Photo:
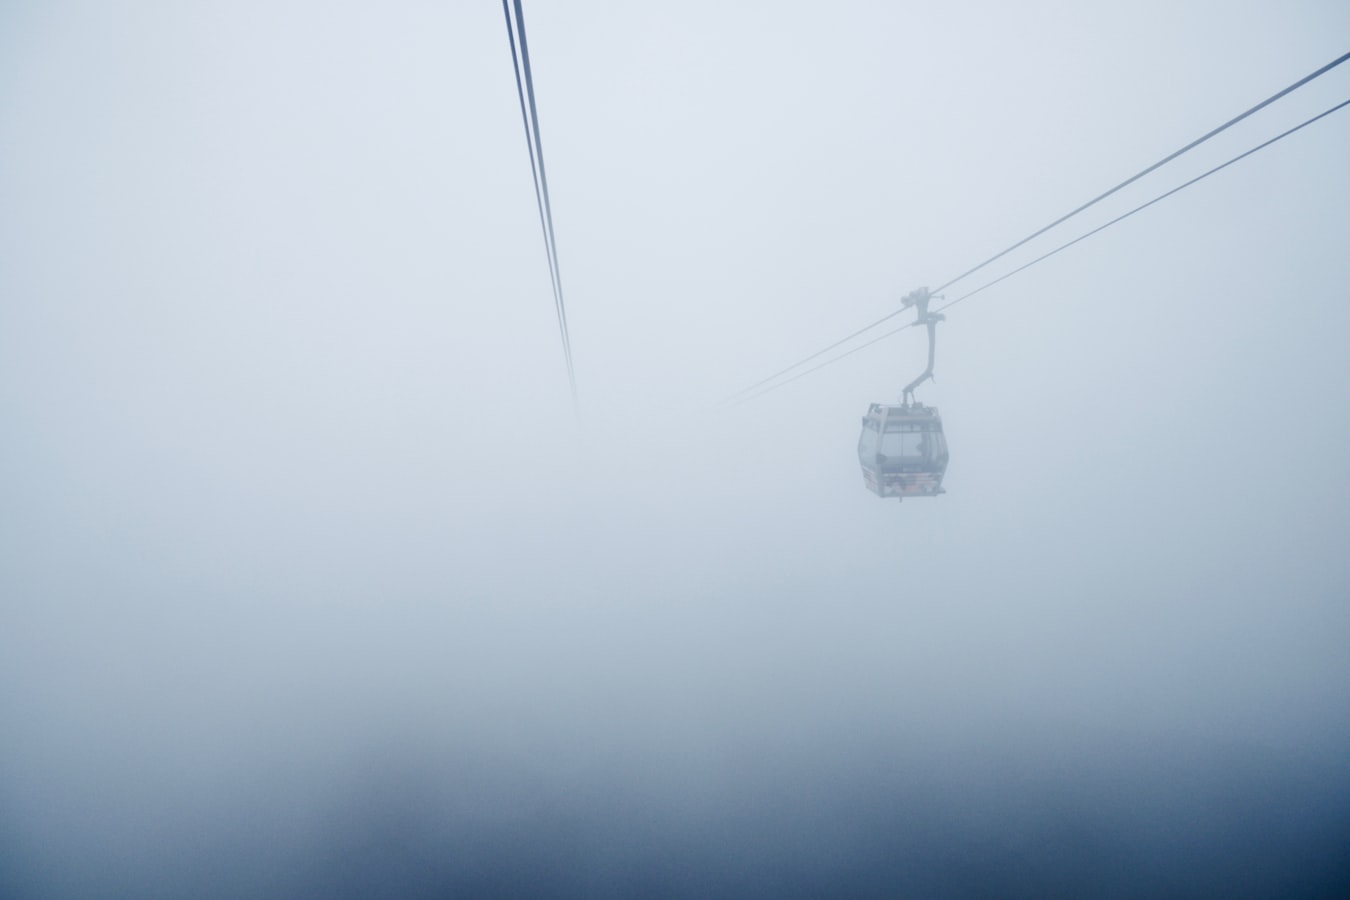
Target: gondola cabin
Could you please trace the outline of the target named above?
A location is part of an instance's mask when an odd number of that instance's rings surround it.
[[[866,488],[884,498],[934,496],[944,492],[941,484],[948,462],[948,451],[938,410],[921,404],[889,405],[873,403],[863,418],[858,452]]]

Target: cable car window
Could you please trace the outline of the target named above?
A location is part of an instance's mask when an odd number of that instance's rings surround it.
[[[878,435],[875,428],[863,427],[862,434],[859,444],[859,456],[865,459],[872,457],[877,453]]]
[[[930,439],[933,443],[933,449],[935,457],[940,460],[947,456],[947,448],[945,438],[942,432],[935,432],[930,434]]]
[[[882,436],[881,453],[891,458],[897,458],[908,461],[919,461],[931,458],[932,443],[929,439],[930,435],[924,432],[914,431],[893,432],[889,430]]]

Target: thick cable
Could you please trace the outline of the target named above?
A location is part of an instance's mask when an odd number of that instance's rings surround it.
[[[970,275],[1129,185],[1297,89],[1303,86],[1350,59],[1350,52],[1347,52],[1167,156],[1000,252],[932,290],[933,295],[940,293],[946,288]],[[775,373],[732,394],[723,401],[723,405],[734,404],[745,395],[802,365],[815,359],[904,312],[902,308],[880,318],[826,347],[800,359]]]
[[[518,95],[525,131],[540,218],[564,357],[574,409],[579,412],[578,396],[561,278],[545,167],[521,0],[513,0],[516,17],[513,23],[508,0],[502,0],[507,25]],[[519,42],[519,58],[517,54],[517,31]]]
[[[1350,100],[1346,100],[1225,162],[1069,241],[957,298],[939,307],[934,312],[945,310],[1024,270],[1045,260],[1099,232],[1201,181],[1243,159],[1283,139],[1350,104]]]
[[[532,177],[535,191],[542,237],[545,243],[547,260],[550,272],[550,282],[555,301],[555,311],[558,305],[558,297],[557,284],[553,274],[554,268],[550,247],[533,141],[531,135],[531,125],[526,103],[519,62],[515,32],[507,0],[503,0],[503,8],[506,20],[513,65],[513,71],[518,93],[519,105],[525,130]]]
[[[1283,97],[1350,59],[1350,51],[1339,57],[1276,93],[1158,161],[1003,250],[934,289],[932,293],[938,293],[1064,222],[1217,135]]]
[[[1348,99],[1213,168],[1046,253],[935,309],[934,313],[942,312],[1000,282],[1027,269],[1165,199],[1197,183],[1245,158],[1350,105]],[[748,396],[726,401],[726,405],[735,406],[757,398],[840,361],[858,352],[919,323],[910,322],[801,372],[790,378]]]

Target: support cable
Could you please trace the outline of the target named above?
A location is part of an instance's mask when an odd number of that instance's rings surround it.
[[[508,0],[501,0],[505,15],[522,118],[524,125],[541,224],[562,345],[574,410],[579,412],[578,396],[561,278],[547,181],[521,0],[514,0],[515,20],[513,21]],[[519,57],[517,53],[517,31],[519,40]]]
[[[934,289],[934,294],[939,292],[979,270],[1122,189],[1217,135],[1283,97],[1350,59],[1350,51],[1339,57],[1269,97],[1106,191],[998,253]]]
[[[1239,161],[1350,105],[1348,99],[1166,192],[1020,266],[937,308],[934,312],[941,312],[1037,264],[1123,220],[1193,185]],[[735,406],[755,399],[833,364],[919,323],[910,322],[870,340],[815,366],[798,373],[792,377],[750,395],[724,401],[727,406]]]
[[[1211,169],[1075,238],[951,301],[938,308],[939,313],[1034,265],[1047,259],[1097,233],[1195,184],[1204,179],[1326,117],[1350,104],[1350,100],[1346,100]]]
[[[998,253],[933,289],[932,293],[937,294],[953,284],[965,278],[1145,176],[1297,89],[1303,86],[1350,59],[1349,51],[1165,157]],[[729,404],[801,366],[848,342],[906,311],[902,308],[880,318],[826,347],[801,359],[765,378],[730,395],[722,403]]]

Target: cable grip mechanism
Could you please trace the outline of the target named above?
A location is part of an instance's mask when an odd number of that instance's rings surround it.
[[[945,316],[939,313],[929,313],[929,302],[934,298],[927,287],[921,287],[902,297],[902,308],[916,307],[917,316],[913,324],[926,326],[928,335],[928,357],[926,370],[903,389],[902,402],[905,406],[913,405],[913,391],[925,381],[933,378],[935,351],[935,329],[937,323],[945,320]]]

